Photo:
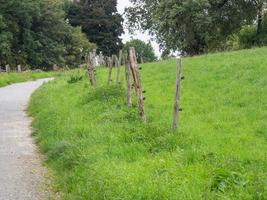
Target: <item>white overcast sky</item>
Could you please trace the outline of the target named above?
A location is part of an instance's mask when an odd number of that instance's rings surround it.
[[[150,38],[149,34],[143,34],[140,32],[138,32],[133,35],[129,34],[129,33],[125,28],[125,33],[122,37],[124,43],[125,42],[131,40],[131,38],[139,39],[144,41],[147,42],[151,40],[151,36]],[[118,2],[118,12],[121,14],[123,14],[125,8],[131,5],[132,4],[128,1],[130,0],[117,0]],[[154,49],[157,56],[161,56],[160,55],[159,45],[154,41],[152,41],[152,44]]]

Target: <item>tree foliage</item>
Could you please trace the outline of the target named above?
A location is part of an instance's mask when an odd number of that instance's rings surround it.
[[[264,12],[260,24],[259,23],[255,25],[245,26],[242,28],[238,35],[241,48],[250,48],[256,46],[260,46],[267,45],[267,11]]]
[[[87,36],[89,40],[97,44],[99,52],[100,51],[105,55],[109,56],[113,54],[117,54],[122,47],[122,42],[120,37],[123,32],[123,19],[121,15],[117,11],[117,0],[82,0],[78,1],[75,1],[69,5],[68,14],[67,18],[73,26],[81,26],[83,31]]]
[[[202,53],[211,50],[218,50],[224,46],[224,44],[229,36],[239,31],[243,25],[252,24],[256,19],[263,0],[163,0],[159,1],[155,0],[131,0],[133,6],[126,9],[126,15],[128,19],[128,26],[130,30],[138,28],[145,30],[149,30],[151,34],[154,34],[161,45],[165,49],[176,50],[180,50],[185,54],[193,55]]]
[[[73,49],[80,49],[81,53],[87,49],[84,48],[91,48],[93,47],[79,29],[75,29],[65,21],[65,13],[63,9],[63,1],[59,0],[10,0],[8,1],[0,0],[0,45],[1,49],[0,52],[1,64],[10,64],[14,66],[19,64],[23,65],[27,65],[32,68],[39,67],[37,68],[50,69],[54,64],[61,65],[69,64],[72,65],[77,64],[78,60],[81,62],[77,57],[77,51],[73,51]],[[78,38],[83,42],[72,42]],[[73,47],[69,47],[70,43]]]
[[[134,47],[136,51],[136,54],[138,63],[147,62],[151,62],[156,60],[158,58],[156,58],[154,50],[151,44],[152,43],[145,43],[144,41],[137,39],[133,39],[125,44],[123,48],[123,51],[126,52],[130,47]]]

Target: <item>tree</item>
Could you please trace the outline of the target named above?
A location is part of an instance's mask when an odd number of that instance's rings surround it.
[[[87,56],[91,50],[96,49],[96,45],[92,43],[89,42],[85,34],[81,32],[81,27],[74,27],[69,30],[70,31],[66,45],[66,51],[67,53],[65,57],[65,61],[66,65],[73,67],[78,66],[84,61],[86,54]]]
[[[54,64],[60,65],[62,66],[66,64],[77,64],[77,61],[81,62],[77,53],[77,49],[81,50],[80,55],[90,46],[88,41],[79,28],[75,29],[65,20],[65,13],[63,9],[64,4],[62,0],[12,0],[6,1],[0,0],[0,43],[0,52],[1,64],[9,64],[13,66],[20,64],[34,68],[51,69]],[[78,38],[82,41],[77,42]],[[69,47],[70,43],[73,47]]]
[[[126,9],[126,15],[128,19],[128,26],[130,30],[138,28],[150,31],[151,34],[156,36],[158,41],[164,49],[170,49],[174,51],[179,50],[184,54],[193,55],[202,53],[211,50],[218,50],[230,35],[240,30],[243,25],[252,23],[256,19],[259,1],[255,0],[195,0],[164,0],[160,1],[154,0],[131,0],[133,6]]]
[[[0,64],[5,64],[9,63],[9,62],[11,58],[11,53],[12,39],[12,35],[8,30],[7,24],[6,24],[5,20],[1,14],[0,16],[0,58],[1,62]]]
[[[152,43],[146,43],[141,40],[137,39],[132,39],[132,40],[126,43],[123,48],[124,53],[126,53],[130,47],[134,47],[136,51],[136,54],[138,63],[149,62],[155,61],[157,59],[155,55],[154,50],[151,44]]]
[[[169,49],[165,49],[162,51],[161,58],[161,59],[166,60],[170,58],[171,56],[172,58],[171,53],[171,51]]]
[[[256,46],[262,46],[267,44],[267,10],[264,9],[263,11],[262,9],[261,16],[257,18],[259,19],[256,24],[255,24],[248,26],[244,26],[241,30],[238,35],[239,39],[239,43],[242,49],[243,48],[250,48]]]
[[[79,1],[74,1],[69,7],[67,18],[73,26],[81,26],[83,31],[87,36],[89,40],[97,44],[99,53],[101,51],[104,55],[108,55],[117,54],[122,47],[122,42],[120,37],[123,32],[123,25],[122,27],[123,20],[122,16],[117,12],[117,0],[81,0]]]

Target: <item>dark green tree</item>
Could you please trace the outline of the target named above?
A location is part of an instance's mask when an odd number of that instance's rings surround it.
[[[82,62],[81,57],[84,52],[93,47],[88,41],[85,35],[82,34],[80,28],[74,28],[65,20],[64,3],[62,0],[10,0],[8,1],[0,0],[0,45],[1,49],[0,52],[1,64],[9,64],[12,66],[19,64],[33,68],[37,67],[45,69],[51,69],[54,63],[61,66],[68,64],[76,65],[78,61]],[[77,49],[80,51],[78,56]],[[78,42],[77,40],[82,40]]]
[[[141,28],[141,29],[150,31],[150,33],[155,35],[158,41],[164,49],[179,50],[184,54],[193,55],[198,54],[212,50],[220,50],[220,49],[230,35],[239,31],[243,25],[251,24],[255,21],[259,7],[260,0],[187,0],[164,0],[160,1],[154,0],[131,0],[133,6],[126,9],[126,15],[128,19],[128,27],[131,29]]]
[[[136,54],[138,63],[149,62],[155,61],[158,58],[155,55],[154,50],[151,44],[152,43],[145,43],[144,41],[137,39],[132,39],[132,40],[126,43],[123,48],[124,53],[128,53],[127,52],[130,47],[134,47],[136,51]]]
[[[68,39],[66,45],[66,50],[67,54],[65,56],[65,64],[69,66],[70,67],[76,67],[83,63],[86,55],[88,55],[88,53],[94,49],[96,49],[96,45],[92,43],[89,42],[85,34],[81,31],[81,27],[73,27],[69,30]]]
[[[4,65],[8,63],[11,59],[11,55],[12,37],[12,33],[9,32],[8,29],[6,22],[2,15],[0,15],[0,65],[2,64]]]
[[[123,32],[123,19],[121,15],[117,11],[117,0],[81,0],[79,1],[75,1],[69,5],[69,9],[68,13],[67,18],[73,26],[81,26],[83,32],[87,35],[88,39],[94,43],[98,45],[98,51],[100,51],[105,55],[109,56],[113,54],[117,54],[122,47],[122,42],[120,38]]]

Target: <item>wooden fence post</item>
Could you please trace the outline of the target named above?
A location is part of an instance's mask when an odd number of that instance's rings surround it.
[[[109,69],[108,78],[108,84],[110,85],[112,81],[112,71],[113,65],[112,61],[113,59],[109,57],[107,59],[107,64]]]
[[[126,94],[127,106],[130,107],[132,106],[132,101],[131,92],[132,88],[131,81],[131,72],[129,59],[125,59],[125,68],[126,84],[127,92]]]
[[[89,55],[87,55],[87,69],[90,82],[92,86],[96,86],[96,80],[94,72],[94,60],[93,56],[94,57],[93,53],[89,53]]]
[[[115,60],[115,65],[117,69],[116,80],[116,85],[118,86],[120,83],[120,73],[121,59],[121,54],[118,60],[117,56],[114,56]]]
[[[91,67],[91,71],[93,83],[93,86],[96,86],[97,83],[96,82],[95,68],[96,62],[96,49],[93,53],[92,55],[91,53],[91,63],[92,63]]]
[[[120,70],[122,62],[122,58],[123,54],[122,56],[122,50],[120,50],[119,54],[119,58],[117,59],[117,63],[116,68],[117,66],[117,74],[116,81],[117,87],[120,83]]]
[[[93,67],[95,67],[97,63],[96,64],[96,59],[97,53],[95,48],[93,51],[94,52],[89,53],[91,54],[91,61],[93,65]]]
[[[55,65],[54,63],[53,67],[53,71],[59,71],[59,68],[56,63]]]
[[[17,71],[20,73],[22,71],[21,66],[22,65],[18,65],[17,67]]]
[[[6,68],[6,72],[9,73],[11,72],[10,65],[8,64],[4,67]]]
[[[178,128],[179,118],[180,100],[181,83],[182,75],[182,63],[181,58],[178,58],[177,65],[177,73],[176,86],[174,102],[174,107],[173,118],[173,122],[172,127],[175,131]]]
[[[141,59],[141,64],[144,64],[144,60],[142,56],[141,58],[140,61]]]
[[[121,67],[123,58],[123,53],[121,49],[119,52],[119,64]]]
[[[144,102],[142,90],[140,74],[138,70],[137,63],[136,55],[135,50],[135,48],[131,47],[128,52],[129,53],[129,57],[130,65],[133,76],[135,89],[137,97],[137,101],[140,113],[140,115],[144,122],[146,122],[146,118],[144,106]]]

